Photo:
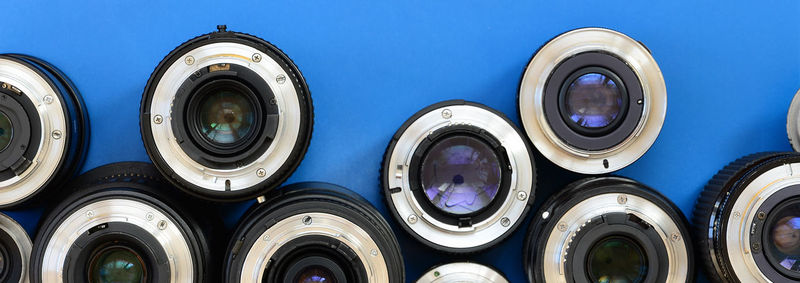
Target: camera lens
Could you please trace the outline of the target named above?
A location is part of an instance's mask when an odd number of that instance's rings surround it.
[[[89,269],[90,277],[90,282],[113,282],[124,283],[128,282],[133,283],[142,282],[146,278],[145,271],[145,265],[140,255],[126,246],[113,246],[100,250],[93,255]]]
[[[602,174],[618,170],[632,163],[642,156],[655,141],[663,124],[666,111],[666,90],[663,78],[657,64],[645,46],[621,33],[603,28],[583,28],[570,31],[555,37],[539,49],[529,63],[525,71],[519,88],[518,105],[524,128],[536,148],[546,157],[561,167],[574,172],[589,174]]]
[[[143,94],[140,112],[140,124],[145,147],[153,163],[174,185],[195,196],[214,201],[236,201],[256,198],[275,188],[285,181],[299,165],[309,145],[313,122],[313,108],[308,87],[299,70],[285,54],[267,41],[247,34],[230,32],[221,26],[219,31],[194,38],[176,48],[161,61],[152,74]]]
[[[508,283],[509,281],[498,271],[491,267],[471,262],[455,262],[433,267],[420,277],[416,282],[419,283],[458,283],[462,282],[483,283]]]
[[[644,250],[635,241],[623,236],[611,236],[601,240],[589,249],[587,266],[591,282],[643,282],[647,274],[647,264]]]
[[[421,182],[428,200],[437,208],[445,212],[460,215],[468,214],[485,208],[493,201],[499,188],[501,179],[500,159],[488,144],[476,138],[467,136],[454,136],[442,140],[433,145],[422,159]]]
[[[468,253],[485,249],[505,239],[523,220],[532,202],[534,194],[535,170],[531,149],[519,130],[501,113],[481,104],[457,100],[438,103],[424,108],[404,123],[396,133],[387,148],[383,161],[381,180],[388,206],[395,218],[404,230],[421,242],[436,249],[453,253]]]
[[[791,102],[787,116],[787,123],[786,121],[787,132],[790,143],[795,151],[800,151],[800,90],[794,95],[794,96]]]
[[[36,237],[31,260],[31,282],[217,282],[211,251],[215,245],[213,231],[218,230],[223,223],[209,213],[200,209],[201,204],[184,202],[150,164],[134,162],[108,164],[94,169],[80,176],[68,185],[71,193],[60,203],[45,214]]]
[[[18,54],[0,54],[0,208],[19,208],[25,205],[47,187],[57,187],[76,174],[84,159],[88,142],[88,119],[80,94],[68,78],[59,70],[45,61],[30,56]],[[45,197],[54,194],[41,194]]]
[[[793,153],[759,153],[743,157],[729,164],[715,175],[709,182],[697,201],[693,215],[694,232],[698,241],[697,246],[707,271],[712,280],[723,282],[787,282],[800,280],[800,196],[800,179],[791,172],[800,168],[800,155]]]
[[[25,230],[15,221],[7,215],[0,213],[0,282],[19,283],[29,282],[28,269],[28,261],[30,257],[32,244]]]
[[[524,264],[530,282],[686,282],[694,278],[693,256],[687,221],[673,203],[655,191],[633,180],[619,177],[584,178],[571,184],[545,202],[529,229],[524,248]]]
[[[389,225],[367,201],[347,189],[327,183],[298,183],[280,188],[280,194],[272,194],[262,203],[254,205],[245,215],[238,225],[228,246],[225,268],[225,282],[404,282],[404,269],[399,246]]]

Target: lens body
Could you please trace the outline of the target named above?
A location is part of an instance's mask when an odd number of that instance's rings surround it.
[[[572,183],[544,203],[530,227],[524,246],[524,265],[530,282],[686,282],[694,279],[693,253],[687,222],[675,205],[655,191],[633,180],[618,177],[585,178]]]
[[[795,151],[800,151],[800,90],[794,95],[792,100],[788,111],[786,125],[787,129],[787,133],[790,143]]]
[[[308,147],[313,123],[313,111],[309,90],[299,70],[285,54],[268,42],[250,35],[222,30],[189,40],[175,49],[157,66],[146,86],[141,104],[140,125],[146,149],[155,166],[174,184],[188,193],[206,199],[220,201],[233,201],[256,198],[284,182],[298,166]]]
[[[213,240],[215,233],[222,224],[217,218],[201,208],[208,210],[205,205],[185,201],[160,176],[157,170],[147,163],[128,162],[111,164],[96,168],[80,176],[70,184],[72,193],[45,215],[38,231],[31,259],[31,282],[216,282],[218,277],[211,253],[216,244]]]
[[[17,283],[24,283],[29,282],[28,265],[32,247],[31,241],[24,229],[15,221],[7,215],[0,213],[0,282]]]
[[[501,113],[480,104],[458,100],[437,103],[424,108],[404,123],[391,140],[384,156],[381,182],[389,209],[404,230],[421,242],[436,249],[453,253],[470,253],[487,248],[503,240],[518,226],[527,212],[533,199],[535,179],[535,168],[530,147],[518,129]]]
[[[535,147],[546,157],[564,169],[583,174],[602,174],[615,171],[630,164],[642,156],[655,141],[663,124],[666,111],[666,88],[660,69],[646,47],[622,33],[602,28],[583,28],[566,32],[554,38],[539,49],[528,64],[520,84],[518,100],[519,113],[525,130]]]
[[[697,241],[697,248],[711,279],[720,282],[787,282],[800,280],[800,216],[800,178],[793,175],[792,171],[800,169],[800,155],[793,153],[759,153],[746,156],[731,163],[717,173],[705,188],[695,206],[693,217],[693,226]]]
[[[254,205],[246,214],[238,225],[229,244],[224,273],[225,282],[405,282],[403,263],[399,246],[389,225],[367,201],[347,189],[327,183],[297,183],[280,189],[281,194],[273,194],[261,204]]]
[[[74,176],[82,163],[88,146],[88,119],[80,94],[68,78],[55,67],[37,58],[19,54],[1,54],[0,59],[0,208],[19,208],[48,187],[55,187],[64,183],[67,178]]]
[[[481,283],[508,283],[509,281],[498,271],[491,267],[471,262],[454,262],[433,267],[420,277],[416,282],[419,283],[458,283],[462,282]]]

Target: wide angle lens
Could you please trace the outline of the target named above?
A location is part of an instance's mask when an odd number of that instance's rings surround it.
[[[76,175],[85,157],[88,141],[89,127],[88,118],[81,96],[70,80],[59,70],[41,59],[21,54],[0,54],[0,209],[13,209],[28,205],[33,201],[39,201],[57,193],[39,194],[47,188],[59,188],[67,179]]]
[[[299,165],[309,145],[313,124],[313,108],[309,90],[304,78],[289,57],[269,42],[248,34],[227,31],[225,26],[218,26],[218,31],[191,39],[173,50],[159,63],[148,82],[142,97],[140,113],[140,126],[145,147],[154,165],[175,185],[188,193],[208,200],[229,202],[256,198],[277,187],[287,179]]]
[[[435,207],[449,213],[460,215],[472,213],[485,208],[494,200],[500,186],[501,178],[500,159],[494,151],[484,142],[476,138],[465,136],[454,136],[442,140],[433,145],[423,158],[421,172],[422,172],[421,181],[427,197]]]
[[[665,119],[667,100],[665,83],[658,65],[646,47],[639,42],[619,32],[601,28],[582,28],[566,32],[549,41],[537,51],[527,66],[519,87],[518,106],[522,123],[526,132],[536,149],[558,166],[571,171],[584,174],[604,174],[624,168],[641,157],[656,140]]]
[[[790,282],[800,280],[800,177],[792,173],[800,169],[800,153],[759,153],[743,157],[729,164],[715,175],[706,186],[695,206],[693,223],[699,254],[711,279],[718,282]]]
[[[271,194],[262,202],[252,206],[238,224],[228,245],[224,268],[224,282],[295,282],[299,283],[314,282],[379,282],[396,283],[405,282],[403,261],[399,245],[390,227],[375,208],[367,201],[352,191],[332,184],[306,182],[281,187],[280,194]]]
[[[584,178],[572,183],[546,201],[531,224],[524,245],[524,266],[530,282],[599,282],[603,283],[620,282],[658,282],[681,283],[694,280],[694,258],[687,221],[678,208],[665,197],[652,189],[633,180],[619,177]]]
[[[485,249],[498,243],[510,235],[523,220],[533,201],[535,190],[535,167],[531,149],[519,130],[501,113],[481,104],[459,100],[439,102],[422,109],[403,124],[395,134],[385,152],[381,174],[381,183],[388,206],[395,219],[406,232],[419,241],[435,249],[452,253],[469,253]]]
[[[125,162],[105,165],[91,170],[78,177],[68,185],[72,193],[64,197],[62,201],[45,213],[37,234],[31,259],[31,282],[126,282],[218,282],[214,259],[211,254],[219,243],[215,242],[217,234],[221,232],[222,222],[205,207],[195,202],[188,202],[164,180],[153,166],[147,163]]]

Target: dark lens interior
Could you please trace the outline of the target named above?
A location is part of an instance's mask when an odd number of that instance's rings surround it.
[[[337,283],[336,278],[331,270],[325,267],[315,265],[306,267],[297,275],[295,282],[300,283]]]
[[[588,73],[580,76],[571,82],[565,94],[565,102],[567,113],[570,119],[581,127],[590,128],[602,128],[608,126],[619,116],[623,109],[623,92],[618,88],[617,83],[608,76],[600,73]]]
[[[779,206],[776,211],[770,212],[776,217],[770,217],[771,221],[767,225],[765,230],[769,231],[769,239],[766,244],[770,250],[775,264],[788,270],[797,272],[800,271],[800,202],[796,202],[785,206]]]
[[[0,151],[5,150],[11,142],[13,135],[13,129],[11,121],[7,115],[0,110]]]
[[[135,251],[122,247],[112,247],[100,251],[94,257],[89,268],[91,282],[100,283],[138,283],[145,282],[145,266],[141,257]]]
[[[499,159],[495,151],[480,139],[469,136],[452,136],[439,141],[430,148],[423,158],[421,169],[421,184],[425,194],[430,202],[436,207],[447,213],[463,215],[480,210],[488,206],[497,194],[501,179],[501,172]]]
[[[588,273],[592,282],[605,283],[610,283],[643,282],[647,274],[647,260],[644,252],[640,245],[625,237],[616,236],[612,236],[603,239],[597,243],[591,248],[587,259]]]
[[[235,144],[244,138],[252,131],[255,120],[254,106],[249,98],[237,88],[219,87],[204,97],[199,105],[199,120],[201,133],[208,141],[219,144],[226,145]]]
[[[2,252],[0,252],[0,278],[2,278],[5,270],[6,268],[6,264],[7,264],[4,253]]]

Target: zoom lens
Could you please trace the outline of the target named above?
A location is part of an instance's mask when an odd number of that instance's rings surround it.
[[[587,174],[602,174],[618,170],[632,163],[642,156],[655,141],[663,124],[666,111],[666,90],[661,71],[647,48],[640,43],[619,32],[600,28],[583,28],[570,31],[555,37],[539,49],[529,63],[525,71],[519,88],[518,107],[525,130],[535,146],[543,155],[562,168],[575,172]]]
[[[408,233],[421,242],[436,249],[453,253],[469,253],[487,248],[503,240],[522,222],[533,200],[535,177],[535,168],[530,147],[518,129],[501,113],[480,104],[458,100],[452,100],[428,106],[407,120],[395,134],[384,155],[381,180],[388,206],[395,218]]]
[[[32,245],[31,241],[24,229],[15,221],[7,215],[0,213],[0,282],[17,283],[22,283],[29,282],[28,266]]]
[[[800,280],[800,177],[795,176],[792,171],[800,169],[800,155],[795,153],[759,153],[743,157],[729,164],[715,175],[706,186],[695,206],[693,217],[693,227],[698,241],[697,248],[711,279],[720,282],[788,282]]]
[[[39,59],[25,55],[15,54],[0,54],[0,208],[19,208],[48,187],[57,187],[67,179],[75,175],[83,162],[88,144],[89,127],[87,114],[80,95],[69,79],[55,67]]]
[[[434,267],[428,271],[415,282],[420,283],[459,283],[463,282],[478,283],[508,283],[509,281],[498,271],[490,267],[476,263],[466,262],[455,262]]]
[[[272,194],[263,203],[255,205],[248,211],[239,223],[228,247],[225,268],[225,282],[405,282],[403,263],[399,246],[389,225],[368,202],[353,192],[335,185],[323,183],[300,183],[280,188],[280,194]]]
[[[693,256],[687,221],[673,203],[655,191],[633,180],[617,177],[584,178],[571,184],[545,202],[529,229],[524,248],[524,264],[530,282],[688,282],[694,278]]]
[[[147,163],[126,162],[107,165],[96,168],[80,176],[69,185],[73,193],[46,214],[38,231],[31,259],[31,282],[217,282],[211,251],[214,247],[212,229],[218,229],[223,225],[217,218],[180,199],[160,176],[157,170]]]
[[[282,184],[299,165],[309,145],[313,122],[313,109],[308,87],[299,70],[283,52],[264,40],[247,34],[226,31],[224,26],[220,26],[219,31],[191,39],[174,50],[157,66],[146,86],[141,104],[140,125],[146,149],[155,166],[174,184],[188,193],[207,199],[221,201],[235,201],[255,198]]]

